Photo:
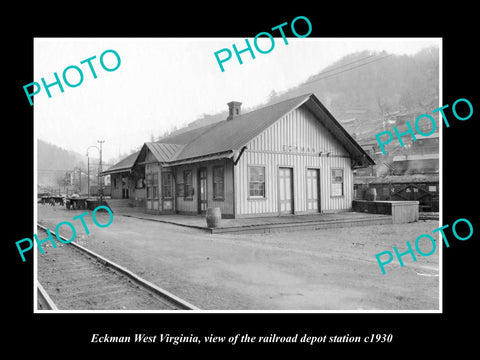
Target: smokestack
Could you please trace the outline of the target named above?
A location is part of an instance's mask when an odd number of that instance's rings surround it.
[[[237,101],[232,101],[227,104],[229,108],[229,114],[227,118],[227,120],[231,120],[235,118],[236,116],[240,115],[241,107],[242,103]]]

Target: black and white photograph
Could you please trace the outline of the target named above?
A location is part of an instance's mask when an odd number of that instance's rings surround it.
[[[79,354],[147,355],[164,357],[193,350],[196,355],[223,353],[294,351],[295,356],[341,354],[344,348],[369,356],[413,351],[417,354],[474,344],[475,331],[466,327],[475,309],[477,231],[475,149],[478,106],[473,35],[466,8],[444,11],[443,19],[406,4],[373,12],[373,6],[330,11],[325,8],[258,13],[242,4],[224,4],[224,9],[183,12],[143,10],[128,17],[109,15],[64,12],[62,20],[39,20],[15,38],[17,52],[6,72],[12,78],[5,104],[13,110],[5,123],[10,162],[3,167],[6,193],[16,196],[4,202],[8,272],[5,295],[14,318],[7,321],[7,343],[19,349],[27,345],[56,356],[68,356],[73,348]],[[25,330],[37,335],[26,341]],[[60,339],[49,345],[49,335]]]
[[[439,228],[440,176],[440,113],[414,120],[441,107],[441,38],[277,38],[265,36],[251,41],[244,39],[47,38],[35,40],[35,79],[46,79],[42,89],[34,98],[37,142],[37,221],[40,239],[47,238],[46,227],[71,241],[67,246],[54,237],[35,249],[37,283],[59,310],[121,310],[329,311],[441,311],[439,282],[442,272],[438,251],[426,256],[436,244],[424,238],[411,253],[395,257],[394,246],[403,254],[418,236]],[[85,258],[73,243],[95,255]],[[130,274],[111,272],[118,265]],[[60,80],[56,83],[51,75],[57,68]],[[101,266],[97,257],[115,263]],[[233,52],[230,61],[218,61]],[[268,55],[257,51],[274,48]]]

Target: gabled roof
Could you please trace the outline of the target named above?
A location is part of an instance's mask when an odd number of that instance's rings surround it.
[[[356,141],[352,137],[345,129],[333,116],[318,99],[314,94],[310,94],[310,101],[306,102],[305,104],[317,117],[339,142],[342,144],[353,159],[353,167],[363,167],[371,165],[376,165],[374,161]]]
[[[102,175],[106,175],[116,173],[128,171],[132,168],[140,152],[141,151],[138,151],[131,154],[116,164],[112,165],[111,167],[106,170],[102,172]]]
[[[287,100],[246,113],[235,116],[235,119],[221,121],[205,127],[204,131],[200,130],[197,136],[187,143],[180,153],[176,156],[175,161],[183,160],[200,156],[237,151],[279,119],[308,100],[309,95],[305,95]]]
[[[163,143],[180,144],[186,144],[190,142],[210,129],[218,124],[217,122],[212,124],[206,125],[179,133],[169,135],[158,140],[157,142]]]
[[[159,162],[169,165],[175,165],[217,158],[226,158],[231,157],[240,152],[245,145],[285,115],[303,105],[307,107],[325,127],[344,147],[354,161],[354,166],[364,166],[373,165],[374,161],[370,157],[321,103],[314,94],[306,94],[235,116],[233,120],[225,120],[178,134],[165,137],[156,142],[145,143],[143,149],[148,148]],[[135,164],[136,158],[131,165]]]
[[[163,163],[171,161],[181,150],[185,145],[179,144],[175,144],[155,142],[150,142],[143,144],[150,150],[157,161]]]
[[[186,159],[192,159],[192,162],[214,154],[225,154],[225,157],[231,157],[234,153],[239,151],[249,142],[286,114],[303,105],[315,114],[317,118],[345,148],[354,160],[356,166],[364,166],[373,165],[374,161],[348,133],[343,127],[313,94],[306,94],[236,116],[233,120],[226,120],[206,126],[184,135],[182,140],[189,139],[184,147],[172,160],[173,164],[179,162],[186,163]],[[168,138],[160,141],[174,141],[179,139]]]

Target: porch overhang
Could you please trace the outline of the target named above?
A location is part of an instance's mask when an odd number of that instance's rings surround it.
[[[125,169],[118,169],[102,171],[100,174],[100,176],[105,176],[115,174],[123,173],[127,173],[128,174],[132,172],[132,170],[131,168],[127,168]]]
[[[192,158],[184,159],[173,161],[171,161],[167,163],[162,163],[160,164],[164,167],[171,167],[175,166],[191,164],[205,161],[209,161],[230,158],[232,158],[234,154],[233,150],[223,152],[205,155],[200,156]]]

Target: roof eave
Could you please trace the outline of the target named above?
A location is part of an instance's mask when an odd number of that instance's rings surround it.
[[[248,139],[247,139],[241,143],[237,144],[235,151],[243,151],[246,146],[261,134],[265,132],[266,130],[272,126],[279,120],[289,113],[293,111],[301,106],[307,102],[313,94],[314,93],[308,93],[297,97],[304,97],[304,99],[302,100],[297,104],[286,111],[280,116],[279,116],[273,121],[264,128],[259,130],[256,134]]]
[[[374,161],[356,141],[335,118],[322,103],[318,100],[316,96],[312,94],[309,98],[315,106],[325,114],[335,127],[333,129],[327,125],[327,127],[332,133],[332,135],[336,137],[346,149],[353,159],[355,159],[362,165],[364,165],[359,167],[367,167],[371,165],[375,165]],[[316,111],[315,107],[307,105],[311,111]]]
[[[234,154],[234,150],[226,150],[228,151],[217,152],[219,153],[204,154],[199,156],[171,161],[164,163],[164,166],[167,167],[183,165],[199,162],[203,161],[214,160],[225,158],[232,158]]]
[[[114,174],[119,173],[124,173],[131,172],[132,168],[130,166],[129,168],[117,169],[103,171],[99,174],[102,176]]]

